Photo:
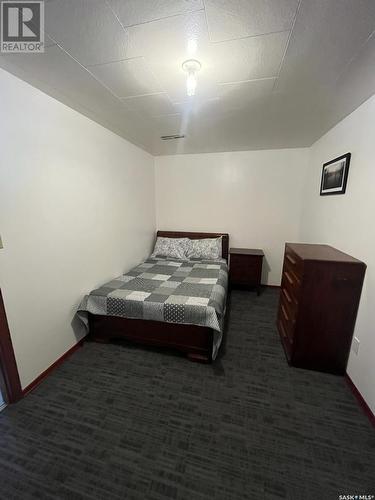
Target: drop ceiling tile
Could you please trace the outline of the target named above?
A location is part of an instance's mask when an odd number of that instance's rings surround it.
[[[4,55],[4,59],[22,68],[24,72],[46,84],[51,88],[55,88],[66,94],[75,94],[80,97],[89,96],[92,89],[96,89],[107,92],[87,71],[56,45],[47,48],[43,54],[14,54]]]
[[[264,104],[265,100],[271,97],[274,84],[276,79],[274,78],[268,78],[257,80],[227,84],[222,84],[217,86],[217,96],[212,98],[202,99],[196,96],[192,98],[188,98],[180,102],[174,103],[174,109],[183,116],[198,116],[204,119],[208,118],[214,121],[222,114],[235,110],[249,110]]]
[[[266,78],[268,79],[263,79],[230,84],[223,84],[218,86],[220,99],[217,107],[221,110],[234,109],[241,109],[248,108],[255,104],[258,105],[260,101],[262,101],[268,97],[270,97],[273,89],[276,78]]]
[[[130,27],[127,31],[129,38],[129,57],[133,57],[142,56],[160,61],[168,60],[173,65],[177,59],[179,65],[187,58],[195,57],[201,48],[207,45],[208,38],[207,26],[203,10],[185,15],[180,15],[155,21],[148,23]]]
[[[211,41],[219,41],[235,39],[280,31],[286,31],[291,29],[298,5],[300,0],[205,0],[206,12]]]
[[[203,9],[203,0],[128,0],[124,2],[123,0],[106,0],[116,14],[124,26],[131,26],[165,18],[198,10]]]
[[[52,88],[56,88],[64,94],[68,95],[80,101],[82,105],[90,107],[100,100],[104,100],[107,96],[113,102],[118,100],[114,97],[81,66],[56,45],[46,48],[45,53],[39,54],[19,54],[5,55],[4,58],[14,64],[21,67],[26,72],[48,85]]]
[[[161,87],[159,83],[152,72],[148,67],[144,58],[141,57],[132,59],[94,66],[89,68],[92,73],[119,98],[123,98],[133,96],[137,96],[154,93],[162,91]]]
[[[139,96],[135,96],[123,99],[122,100],[128,107],[144,115],[149,116],[166,115],[174,113],[175,110],[171,102],[166,93],[160,92],[161,93]]]
[[[375,86],[375,31],[360,51],[357,58],[351,60],[350,64],[346,66],[337,83],[334,89],[334,116],[341,119],[351,112],[353,99],[358,103],[362,104],[366,100],[370,98],[374,94]],[[331,114],[329,126],[328,124],[326,130],[334,125],[334,120]]]
[[[100,118],[107,123],[119,123],[123,120],[125,124],[123,113],[124,109],[120,101],[116,98],[91,75],[56,45],[46,49],[45,54],[21,54],[5,55],[2,59],[9,63],[21,68],[26,77],[39,81],[49,89],[49,93],[53,95],[54,90],[68,98],[70,102],[74,103],[94,113]],[[133,118],[128,120],[135,126]],[[121,114],[121,120],[119,118]]]
[[[277,76],[278,72],[286,47],[289,35],[288,32],[282,32],[219,43],[211,44],[207,58],[207,61],[203,60],[202,65],[207,65],[207,71],[212,79],[218,83],[226,83],[254,79]]]
[[[203,99],[196,96],[191,98],[186,98],[178,102],[173,103],[175,111],[179,113],[183,116],[192,115],[200,115],[204,114],[209,110],[215,110],[218,106],[220,102],[220,97],[215,97]]]
[[[207,52],[208,42],[208,35],[204,12],[196,12],[186,15],[181,15],[129,28],[129,50],[132,55],[141,54],[145,57],[147,64],[156,76],[162,87],[163,91],[167,92],[172,101],[182,100],[186,95],[186,74],[182,69],[183,61],[190,58],[197,58],[202,60],[203,54]],[[202,84],[198,87],[201,94],[208,81],[202,78]]]
[[[331,86],[333,91],[337,80],[347,64],[354,58],[358,57],[362,47],[375,28],[375,0],[341,0],[337,1],[314,0],[314,2],[304,1],[301,5],[292,34],[277,86],[278,90],[293,92],[305,89],[306,94],[315,93],[318,87]]]
[[[158,116],[153,118],[154,128],[155,134],[159,137],[163,135],[182,134],[186,133],[186,122],[184,119],[182,114],[178,113],[164,115]]]
[[[163,89],[168,95],[172,101],[180,101],[186,98],[186,74],[182,69],[182,63],[188,58],[196,58],[203,62],[207,60],[209,43],[207,28],[204,12],[200,11],[173,17],[129,28],[129,51],[132,55],[141,54],[146,58],[149,67],[157,77]],[[206,66],[199,75],[199,84],[197,92],[202,96],[211,97],[214,91],[208,87],[214,83],[209,77]]]
[[[75,110],[134,143],[147,150],[151,150],[151,143],[150,124],[125,106],[99,83],[83,68],[56,45],[47,49],[44,54],[16,54],[0,57],[0,66],[25,81]]]
[[[201,102],[207,100],[217,97],[217,86],[216,82],[212,80],[211,75],[206,74],[202,71],[197,77],[197,86],[195,96],[191,98],[187,97],[186,82],[186,73],[180,70],[176,74],[162,77],[162,84],[170,99],[174,103],[193,100]]]
[[[45,5],[45,31],[67,51],[83,65],[89,65],[124,59],[127,57],[127,34],[107,4],[101,0],[54,0]]]

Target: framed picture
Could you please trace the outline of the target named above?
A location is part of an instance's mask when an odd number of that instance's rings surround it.
[[[346,189],[351,153],[348,153],[326,163],[323,165],[321,182],[320,195],[325,195],[344,194]]]

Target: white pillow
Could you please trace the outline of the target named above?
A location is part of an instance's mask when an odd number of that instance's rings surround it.
[[[151,257],[154,258],[158,256],[165,257],[175,258],[183,260],[188,260],[186,254],[187,249],[189,244],[189,238],[175,238],[161,237],[157,237],[153,253],[152,253]]]
[[[196,258],[206,260],[214,260],[218,259],[222,257],[222,237],[217,238],[213,238],[199,239],[190,240],[189,246],[188,246],[186,254],[188,258]]]

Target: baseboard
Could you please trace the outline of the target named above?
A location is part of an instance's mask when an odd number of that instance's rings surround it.
[[[355,385],[347,373],[345,377],[347,383],[358,402],[364,412],[370,421],[370,422],[375,428],[375,415],[365,401]]]
[[[280,289],[280,285],[274,285],[266,284],[262,284],[262,287],[277,289]]]
[[[33,381],[29,385],[25,387],[22,391],[23,396],[26,396],[28,394],[38,386],[54,369],[60,365],[70,356],[83,345],[85,338],[82,338],[78,343],[74,345],[59,358],[49,367],[43,372]]]

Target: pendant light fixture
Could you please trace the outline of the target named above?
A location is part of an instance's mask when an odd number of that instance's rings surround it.
[[[188,96],[194,96],[196,91],[197,83],[197,79],[196,75],[201,68],[201,63],[193,58],[188,60],[184,61],[182,65],[182,69],[187,73],[186,88]]]

